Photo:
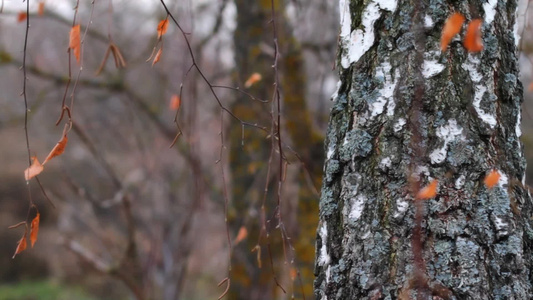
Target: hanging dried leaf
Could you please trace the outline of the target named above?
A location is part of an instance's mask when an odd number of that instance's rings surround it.
[[[80,30],[80,26],[79,24],[72,27],[70,33],[69,48],[72,49],[78,63],[79,64],[80,64],[81,46]]]
[[[425,187],[420,190],[417,195],[416,198],[420,200],[425,200],[430,199],[435,197],[437,193],[437,189],[438,181],[434,179]]]
[[[38,14],[39,16],[43,16],[44,14],[45,5],[44,1],[42,1],[38,3]]]
[[[114,57],[115,65],[118,68],[125,68],[127,65],[125,60],[119,48],[115,44],[111,43],[110,46],[111,51]]]
[[[248,233],[246,228],[243,225],[239,230],[234,242],[235,244],[236,245],[246,238]]]
[[[168,28],[168,23],[169,25],[168,19],[167,19],[160,21],[157,27],[158,39],[160,39],[166,32]]]
[[[34,218],[31,223],[30,233],[30,237],[31,247],[33,248],[38,236],[40,219],[40,214],[37,212],[36,216]]]
[[[146,62],[149,62],[154,56],[156,52],[157,47],[157,43],[156,45],[153,49],[149,57],[150,58],[147,58]]]
[[[126,63],[124,58],[121,53],[119,48],[112,42],[111,41],[106,51],[103,59],[99,67],[95,73],[96,77],[97,76],[102,72],[104,68],[110,53],[112,54],[114,59],[115,65],[117,69],[124,68],[125,68],[127,64]]]
[[[66,145],[68,141],[67,135],[64,133],[61,139],[55,146],[51,151],[43,162],[42,165],[44,165],[51,159],[62,154],[64,152]]]
[[[18,242],[18,244],[15,252],[12,258],[13,260],[15,257],[15,256],[23,251],[27,248],[27,242],[26,240],[27,232],[26,230],[23,236]]]
[[[179,109],[181,104],[181,100],[177,94],[173,94],[171,97],[169,105],[169,109],[172,110],[177,110]]]
[[[482,23],[482,19],[473,19],[468,25],[466,33],[464,40],[464,47],[470,52],[478,52],[482,50],[483,50],[483,43],[482,41],[480,28]]]
[[[498,183],[501,176],[499,172],[497,170],[493,170],[485,177],[484,182],[484,183],[489,189],[493,187]]]
[[[38,160],[37,157],[33,156],[31,165],[24,171],[25,179],[27,181],[41,173],[44,169],[44,168]]]
[[[162,52],[162,48],[160,48],[157,52],[154,58],[152,65],[153,66],[160,60]]]
[[[251,87],[254,84],[260,81],[262,78],[261,74],[257,73],[253,73],[247,80],[245,83],[245,87],[247,88]]]
[[[261,256],[261,247],[258,245],[257,245],[250,251],[253,252],[257,252],[256,258],[257,260],[258,268],[260,268],[262,267]]]
[[[27,19],[27,14],[24,12],[19,12],[17,16],[17,22],[20,22],[18,23],[22,22]]]
[[[441,50],[445,52],[451,40],[455,35],[459,33],[463,24],[465,20],[464,16],[459,13],[454,13],[447,19],[443,28],[441,35]]]

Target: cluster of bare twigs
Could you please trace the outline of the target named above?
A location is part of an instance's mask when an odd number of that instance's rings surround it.
[[[285,151],[291,152],[296,158],[301,160],[300,156],[282,140],[282,130],[281,95],[278,63],[280,55],[277,30],[275,1],[271,1],[271,12],[272,44],[275,53],[272,66],[274,78],[272,98],[267,100],[260,99],[240,88],[214,84],[207,78],[198,61],[192,48],[189,36],[169,9],[164,0],[160,3],[166,12],[167,16],[178,29],[186,45],[191,62],[179,87],[179,99],[183,99],[184,84],[187,80],[191,71],[195,71],[208,88],[220,109],[220,139],[218,164],[220,168],[223,190],[225,222],[227,239],[229,250],[227,275],[219,284],[226,284],[225,290],[218,299],[223,298],[229,291],[231,280],[232,241],[227,217],[229,203],[228,184],[224,170],[224,161],[226,145],[224,131],[227,115],[241,126],[243,146],[245,127],[256,129],[269,138],[271,145],[264,191],[261,207],[261,228],[256,246],[253,250],[257,251],[260,257],[261,245],[266,243],[273,279],[278,287],[286,294],[286,290],[280,283],[274,269],[274,262],[271,251],[270,236],[275,230],[279,230],[282,241],[285,264],[291,265],[296,271],[294,250],[288,233],[284,225],[282,209],[283,199],[282,190],[289,162],[285,156]],[[29,0],[26,0],[26,27],[22,65],[24,81],[22,94],[25,105],[25,121],[24,126],[28,156],[30,167],[32,162],[31,150],[28,129],[28,101],[26,92],[27,72],[65,84],[57,125],[62,123],[66,114],[68,118],[65,122],[66,134],[72,129],[107,172],[117,190],[123,191],[124,187],[119,177],[108,164],[105,159],[96,149],[90,139],[74,120],[74,110],[77,86],[82,85],[103,87],[113,91],[119,88],[130,97],[131,101],[145,112],[166,137],[172,137],[171,147],[175,145],[183,132],[179,122],[180,108],[173,118],[178,132],[173,133],[154,115],[149,113],[149,109],[136,93],[126,86],[118,86],[113,83],[81,79],[83,68],[83,45],[88,35],[100,35],[91,29],[96,0],[92,0],[90,15],[86,25],[81,27],[83,31],[81,39],[81,56],[77,74],[73,74],[73,58],[72,47],[68,52],[68,71],[66,77],[51,74],[32,66],[27,66],[26,60],[30,21]],[[137,287],[134,279],[121,269],[128,259],[133,260],[136,247],[135,234],[135,220],[133,215],[131,202],[126,194],[119,199],[127,222],[127,246],[120,263],[116,266],[112,266],[72,239],[63,239],[63,244],[75,254],[101,272],[113,275],[124,282],[132,291],[138,299],[144,299],[143,292]],[[270,105],[271,122],[268,126],[241,119],[222,102],[216,89],[224,89],[244,94],[251,100]],[[109,0],[108,45],[103,60],[95,74],[99,74],[103,69],[110,54],[112,54],[117,68],[126,68],[126,61],[111,35],[112,4]],[[271,181],[271,173],[278,173],[275,210],[270,213],[265,210]],[[185,156],[187,162],[198,176],[200,176],[199,159],[195,154],[178,147],[178,151]],[[39,212],[32,198],[28,181],[28,195],[30,204],[27,221],[23,223],[28,228],[33,210]],[[77,0],[71,26],[77,26],[79,0]],[[44,196],[53,205],[36,175],[36,179]],[[221,13],[216,23],[215,29],[220,26]],[[303,291],[302,281],[298,271],[298,278]],[[225,0],[221,8],[225,7]]]

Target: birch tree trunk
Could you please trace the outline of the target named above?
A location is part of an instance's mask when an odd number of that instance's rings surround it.
[[[387,0],[340,0],[341,27],[338,66],[341,77],[331,113],[325,147],[327,153],[320,206],[320,220],[317,235],[315,295],[320,299],[533,299],[533,203],[524,182],[525,161],[519,139],[523,87],[518,78],[517,43],[517,1]],[[468,22],[478,17],[483,20],[481,31],[484,48],[480,53],[468,53],[462,43],[465,27],[444,52],[440,51],[440,36],[445,20],[454,12],[461,12]],[[438,180],[437,195],[430,200],[414,201],[414,195],[432,179]],[[499,183],[490,190],[482,181],[493,168],[502,174]],[[420,218],[418,235],[415,215],[418,211]]]

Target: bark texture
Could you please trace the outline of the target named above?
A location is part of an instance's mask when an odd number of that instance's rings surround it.
[[[516,18],[517,1],[475,1],[430,0],[426,1],[340,0],[341,26],[338,67],[341,77],[331,113],[325,148],[327,154],[320,203],[320,221],[317,233],[315,296],[319,299],[533,299],[533,204],[524,183],[525,162],[520,141],[520,111],[523,89],[518,77]],[[484,19],[481,30],[484,48],[480,53],[468,53],[462,45],[465,29],[453,40],[445,52],[440,52],[440,36],[445,19],[454,12],[461,12],[468,21],[477,18]],[[413,252],[416,207],[413,194],[432,179],[439,181],[437,196],[422,203],[421,253]],[[483,183],[484,178],[491,169],[498,169],[502,176],[497,186],[489,190]],[[424,261],[415,265],[417,255]]]

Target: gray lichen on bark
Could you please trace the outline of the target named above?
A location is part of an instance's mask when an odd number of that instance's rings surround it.
[[[519,79],[515,28],[517,1],[454,1],[450,0],[408,1],[381,0],[359,1],[340,0],[341,26],[338,64],[341,80],[334,97],[325,147],[327,155],[320,205],[320,222],[317,234],[315,295],[319,299],[390,299],[437,296],[443,299],[533,299],[533,204],[524,182],[525,163],[520,142],[520,111],[523,89]],[[412,175],[423,186],[433,179],[440,181],[437,196],[425,202],[422,240],[427,284],[413,282],[416,269],[413,259],[414,198],[409,179]],[[446,18],[455,11],[462,13],[468,21],[477,18],[485,20],[481,28],[484,50],[478,53],[468,53],[461,42],[465,30],[452,40],[446,52],[440,52],[440,34]],[[494,168],[502,174],[499,184],[490,190],[483,183],[484,176]]]

